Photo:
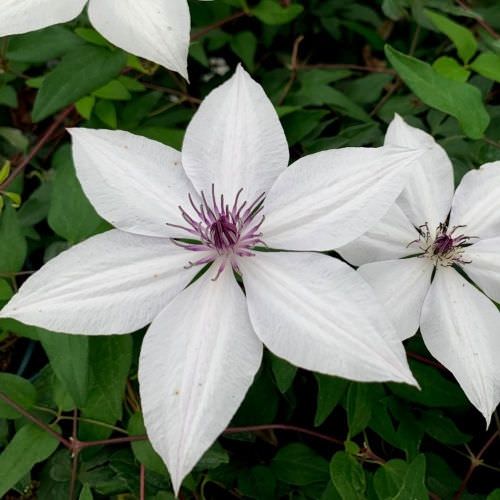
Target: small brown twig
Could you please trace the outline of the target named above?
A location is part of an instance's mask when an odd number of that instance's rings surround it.
[[[478,17],[474,17],[475,21],[486,31],[495,39],[499,39],[500,35],[480,16],[475,15]],[[472,10],[464,1],[460,0],[456,0],[456,3],[465,10],[469,12],[473,12]]]
[[[290,69],[290,77],[287,83],[284,88],[281,96],[278,101],[278,105],[283,104],[295,81],[297,76],[298,56],[298,52],[300,44],[304,39],[304,35],[301,35],[295,39],[292,51]]]
[[[72,454],[72,463],[70,484],[69,495],[69,500],[74,500],[76,491],[76,487],[78,472],[78,467],[79,455],[80,449],[75,447]],[[78,410],[74,409],[73,413],[72,424],[72,432],[71,443],[78,442],[77,430],[78,420]]]
[[[477,454],[470,456],[470,464],[465,476],[461,483],[459,488],[454,496],[454,500],[460,499],[465,491],[468,483],[472,475],[476,468],[482,464],[482,457],[488,449],[500,435],[500,430],[497,430],[492,434]]]
[[[378,73],[382,73],[394,75],[397,73],[393,69],[384,67],[372,66],[365,66],[354,64],[344,64],[340,63],[338,64],[320,63],[318,64],[299,64],[296,66],[296,70],[326,69],[330,69],[334,70],[345,69],[349,70],[367,72]]]
[[[0,191],[5,191],[19,174],[26,168],[33,159],[45,145],[45,144],[49,142],[60,125],[61,125],[74,109],[73,104],[61,112],[55,119],[28,154],[12,171],[8,178],[0,185]]]
[[[197,40],[205,35],[210,32],[221,27],[226,24],[235,20],[242,17],[249,15],[246,11],[240,11],[218,21],[203,28],[197,32],[191,35],[191,41]]]
[[[140,467],[140,487],[139,496],[140,500],[144,500],[146,499],[145,476],[145,468],[143,464],[141,462]]]
[[[443,365],[436,361],[432,360],[429,359],[423,356],[413,352],[409,351],[407,351],[407,356],[427,365],[431,366],[443,371],[448,371]]]
[[[194,104],[199,104],[202,102],[201,99],[192,96],[180,90],[169,88],[155,84],[146,82],[141,82],[146,88],[168,94],[174,95],[179,97],[186,101],[190,102]]]

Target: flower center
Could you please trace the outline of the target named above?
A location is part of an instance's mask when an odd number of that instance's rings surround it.
[[[260,228],[264,220],[264,216],[260,214],[263,206],[264,192],[251,203],[241,199],[243,188],[239,190],[232,204],[226,203],[223,195],[216,197],[214,185],[212,185],[211,200],[206,199],[205,192],[201,192],[201,203],[197,206],[190,193],[188,197],[192,211],[191,216],[182,206],[178,206],[186,225],[167,224],[187,232],[186,238],[194,238],[196,242],[184,242],[176,239],[172,240],[175,244],[189,251],[198,252],[208,252],[209,255],[194,261],[190,261],[188,267],[206,264],[219,259],[220,265],[215,279],[219,276],[229,261],[234,270],[239,271],[236,258],[255,256],[251,249],[259,244],[265,245]]]
[[[466,236],[463,234],[456,234],[457,230],[467,226],[455,226],[450,229],[446,223],[439,223],[433,235],[431,232],[427,223],[417,228],[420,237],[416,240],[410,242],[408,246],[417,245],[422,252],[418,257],[425,257],[431,259],[435,265],[448,266],[455,264],[466,264],[471,262],[464,259],[464,254],[466,247],[470,246],[471,240],[476,237]]]

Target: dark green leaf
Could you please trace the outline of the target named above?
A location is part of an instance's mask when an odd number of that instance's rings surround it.
[[[315,373],[315,376],[318,386],[316,411],[314,421],[314,425],[317,426],[321,425],[331,413],[337,405],[342,397],[348,385],[348,381],[341,378]]]
[[[88,345],[89,337],[82,335],[70,335],[52,332],[41,329],[38,329],[38,336],[49,359],[52,369],[65,389],[71,396],[75,404],[79,407],[85,406],[88,396],[89,375],[88,362]]]
[[[343,500],[363,500],[366,487],[366,481],[365,474],[362,467],[354,457],[342,451],[335,454],[330,463],[330,477],[337,491]]]
[[[278,357],[272,354],[271,361],[271,365],[273,373],[277,386],[281,393],[285,393],[291,386],[295,377],[297,371],[297,367],[296,367],[285,360]]]
[[[446,417],[439,412],[433,411],[428,411],[423,413],[420,422],[426,433],[438,441],[445,444],[454,445],[464,444],[470,440],[472,436],[461,432],[455,424],[454,421]]]
[[[233,51],[242,61],[250,72],[254,70],[254,59],[257,46],[257,39],[253,33],[249,31],[244,31],[237,33],[231,37],[230,46]]]
[[[16,375],[8,373],[0,373],[0,391],[2,392],[19,405],[28,411],[36,401],[36,391],[33,385],[28,380]],[[16,419],[22,416],[14,409],[6,403],[0,400],[0,418]]]
[[[44,80],[36,99],[33,111],[33,121],[39,121],[49,116],[53,113],[99,88],[117,76],[125,65],[126,57],[124,53],[120,51],[113,52],[103,47],[84,45],[64,56],[61,62]]]
[[[48,458],[55,450],[58,446],[58,440],[34,424],[27,424],[21,428],[0,455],[0,498],[30,471],[34,465]],[[59,431],[58,427],[54,427],[54,430]]]
[[[76,176],[69,146],[64,146],[55,154],[53,162],[56,170],[51,201],[48,216],[48,221],[51,228],[59,235],[72,243],[76,243],[96,233],[103,225],[103,221],[98,215],[86,197]]]
[[[421,100],[428,105],[453,116],[458,120],[465,134],[474,139],[478,139],[482,137],[489,123],[490,119],[483,103],[480,91],[474,86],[445,78],[438,74],[429,64],[400,52],[386,45],[386,54],[389,60],[402,79]]]
[[[424,454],[420,454],[410,463],[406,472],[403,483],[397,494],[392,498],[395,500],[405,500],[409,499],[416,500],[428,500],[429,496],[425,483],[425,476],[426,462]]]
[[[377,469],[374,475],[373,483],[377,496],[380,500],[385,500],[393,497],[399,492],[403,485],[408,467],[408,465],[405,461],[398,459],[394,459],[387,462]]]
[[[247,470],[242,471],[238,478],[238,482],[239,490],[247,497],[257,500],[276,500],[276,480],[272,471],[269,467],[260,466],[260,465]]]
[[[500,55],[496,54],[492,52],[483,52],[470,64],[470,68],[485,77],[495,81],[500,82]]]
[[[273,25],[285,24],[290,22],[303,12],[303,6],[298,4],[292,4],[286,7],[284,7],[278,2],[274,0],[261,0],[259,4],[251,10],[252,14],[264,23]]]
[[[7,203],[4,209],[0,214],[0,273],[13,273],[19,271],[22,267],[26,257],[27,251],[27,244],[15,210]]]
[[[304,486],[312,483],[326,481],[328,478],[328,463],[325,459],[318,455],[309,447],[301,443],[293,443],[282,448],[278,451],[273,460],[271,466],[274,473],[279,480],[289,484],[300,486]]]
[[[12,61],[35,63],[42,63],[59,57],[71,50],[75,49],[83,44],[82,40],[67,28],[63,26],[56,25],[37,31],[11,37],[8,45],[7,58]]]

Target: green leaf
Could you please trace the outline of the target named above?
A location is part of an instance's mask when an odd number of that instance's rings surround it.
[[[445,78],[440,75],[428,64],[398,51],[387,45],[385,49],[387,57],[399,75],[415,94],[425,103],[430,106],[453,116],[458,120],[465,134],[469,137],[475,139],[481,138],[489,123],[490,118],[484,106],[480,91],[474,86]]]
[[[252,498],[256,500],[276,500],[276,480],[270,468],[259,465],[248,469],[243,470],[238,477],[238,487],[245,497]]]
[[[89,378],[88,357],[88,345],[89,337],[82,335],[71,335],[47,331],[40,328],[38,332],[39,339],[49,359],[52,368],[55,374],[65,389],[78,407],[83,407],[87,401],[88,395]]]
[[[116,80],[112,80],[100,88],[96,90],[92,93],[95,97],[101,98],[107,100],[130,100],[131,96],[130,92],[127,89],[120,80],[114,79]]]
[[[17,94],[15,90],[11,85],[6,85],[0,86],[0,105],[4,105],[13,108],[18,108]]]
[[[334,455],[330,463],[330,477],[337,491],[343,500],[363,500],[366,487],[366,481],[364,472],[362,467],[355,458],[346,452],[340,451]]]
[[[453,494],[460,488],[461,479],[454,471],[443,457],[432,453],[426,453],[427,473],[427,483],[429,490],[435,493],[442,498],[453,498]]]
[[[348,422],[348,437],[349,439],[355,436],[365,429],[370,421],[372,413],[372,408],[376,394],[376,390],[374,384],[358,383],[351,383],[347,392],[346,403],[346,407]]]
[[[83,44],[82,40],[66,27],[58,25],[21,35],[10,37],[7,52],[7,59],[13,61],[31,63],[42,63],[59,57],[68,52],[77,48]]]
[[[79,496],[79,500],[93,500],[93,497],[92,492],[90,486],[87,484],[85,484],[82,489]]]
[[[82,411],[84,417],[93,419],[113,424],[122,417],[122,403],[128,374],[132,360],[132,338],[128,335],[107,336],[91,337],[89,341],[89,354],[90,376],[91,383],[87,402]],[[79,428],[82,439],[104,439],[109,435],[110,430],[102,427],[98,428],[92,424],[82,423]]]
[[[428,500],[429,496],[425,483],[426,460],[424,455],[420,454],[410,463],[406,472],[403,483],[397,494],[393,498],[393,500],[406,500],[411,498],[413,500]]]
[[[444,16],[432,11],[425,9],[424,12],[436,27],[437,29],[450,38],[457,49],[458,54],[464,63],[467,63],[475,53],[477,49],[477,42],[473,34],[466,28]]]
[[[15,128],[9,127],[0,127],[0,136],[4,139],[15,148],[19,151],[25,152],[29,144],[28,140],[21,131]]]
[[[95,109],[95,115],[107,126],[112,129],[117,129],[118,125],[116,109],[113,103],[109,101],[105,100],[101,100],[96,103]]]
[[[314,426],[320,426],[326,419],[337,405],[345,392],[349,382],[347,380],[340,378],[316,373],[314,374],[318,386],[316,411],[314,421]]]
[[[328,478],[328,462],[307,446],[301,443],[292,443],[280,449],[275,456],[271,464],[272,469],[277,478],[281,481],[292,485],[303,486],[318,482],[325,482]]]
[[[0,169],[0,184],[2,183],[9,177],[11,168],[11,162],[8,160],[6,160]]]
[[[59,444],[58,440],[34,424],[27,424],[21,428],[0,455],[0,497],[6,494],[8,490],[30,472],[34,465],[46,459],[55,451]],[[58,427],[53,429],[59,431]]]
[[[444,416],[440,412],[432,411],[426,411],[422,416],[420,420],[422,427],[429,436],[442,443],[450,445],[457,445],[469,442],[472,436],[461,432],[456,425],[453,420]]]
[[[301,14],[304,9],[303,5],[296,4],[292,4],[287,7],[280,6],[280,3],[275,0],[262,0],[259,4],[251,10],[251,13],[261,21],[266,24],[273,25],[277,25],[289,23],[299,15]]]
[[[89,94],[119,75],[126,62],[126,55],[120,51],[112,52],[104,47],[85,45],[65,55],[61,62],[44,80],[36,99],[33,111],[33,120],[37,122],[49,116],[55,112]]]
[[[421,390],[402,384],[389,383],[388,385],[395,394],[404,399],[431,407],[467,407],[468,403],[463,392],[457,383],[453,383],[442,376],[437,369],[416,361],[410,359],[409,363],[411,370],[420,385]]]
[[[103,224],[103,220],[99,217],[95,210],[86,197],[77,178],[69,145],[66,145],[59,149],[54,157],[53,162],[56,172],[50,206],[48,214],[48,224],[54,232],[72,243],[76,243],[83,240],[96,233]]]
[[[408,469],[408,465],[405,461],[398,459],[394,459],[387,462],[377,469],[373,478],[373,485],[379,499],[384,500],[392,498],[399,492],[403,485],[406,473]]]
[[[500,500],[500,488],[497,488],[488,495],[487,500]]]
[[[28,410],[35,404],[36,398],[36,392],[35,388],[28,380],[16,375],[8,373],[0,373],[0,391],[2,392],[19,405]],[[22,415],[15,410],[6,403],[0,400],[0,418],[18,419]]]
[[[271,366],[276,383],[281,393],[286,393],[291,386],[295,377],[297,371],[297,367],[296,367],[285,360],[278,357],[272,354],[271,361]]]
[[[470,76],[470,72],[462,66],[453,58],[445,56],[443,56],[434,61],[432,66],[435,71],[441,75],[447,78],[457,81],[462,82],[466,82]]]
[[[11,286],[5,279],[0,279],[0,301],[6,301],[10,299],[12,297],[13,293]]]
[[[144,465],[147,470],[150,470],[162,475],[168,475],[166,467],[159,455],[154,450],[148,440],[140,441],[131,442],[132,451],[137,460]],[[146,433],[141,413],[134,413],[129,421],[127,429],[130,435],[144,435]]]
[[[257,47],[257,38],[251,31],[243,31],[237,33],[231,37],[230,44],[232,50],[251,72],[254,70],[254,59]]]
[[[492,52],[484,52],[479,55],[470,65],[471,70],[472,69],[486,78],[500,82],[500,56]]]
[[[17,217],[17,214],[11,206],[7,203],[0,216],[0,273],[11,273],[18,272],[22,267],[27,254],[27,244]]]
[[[84,118],[88,120],[91,118],[92,112],[96,101],[95,97],[91,95],[92,96],[85,96],[78,100],[75,104],[76,109],[80,115]]]

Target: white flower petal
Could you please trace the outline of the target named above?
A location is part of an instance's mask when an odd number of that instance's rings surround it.
[[[298,250],[329,250],[343,246],[362,235],[385,215],[403,188],[410,172],[408,168],[419,154],[402,148],[345,148],[320,152],[304,157],[293,164],[278,178],[265,200],[264,211],[266,218],[262,227],[265,242],[271,247]]]
[[[415,383],[407,364],[404,350],[393,328],[371,289],[353,269],[336,259],[319,254],[309,253],[268,252],[242,259],[238,264],[242,271],[251,321],[258,336],[273,353],[300,367],[326,374],[335,375],[358,381],[393,381]]]
[[[251,201],[258,195],[268,190],[275,179],[288,164],[289,153],[285,136],[274,107],[265,94],[261,86],[251,78],[239,64],[235,73],[229,80],[209,94],[202,103],[187,128],[182,151],[182,161],[188,177],[199,191],[210,192],[213,183],[218,195],[223,194],[230,204],[238,191],[244,187],[242,198]]]
[[[404,259],[370,263],[360,267],[358,271],[375,292],[376,297],[383,303],[401,341],[415,334],[418,330],[422,306],[431,283],[431,277],[434,266],[428,258],[409,258]]]
[[[500,400],[500,364],[497,359],[500,348],[500,313],[491,301],[451,268],[439,268],[423,306],[421,322],[421,331],[425,344],[433,356],[451,371],[472,403],[484,416],[488,424],[492,414]]]
[[[187,0],[89,0],[89,17],[94,27],[104,36],[115,45],[133,54],[147,59],[179,73],[187,80],[187,59],[190,36],[190,15]]]
[[[433,231],[440,223],[445,221],[449,213],[454,190],[453,173],[453,167],[445,150],[427,133],[406,123],[397,113],[389,126],[385,138],[385,145],[397,146],[424,150],[425,152],[415,163],[412,167],[412,175],[406,187],[399,198],[398,203],[413,224],[417,227],[427,222]]]
[[[38,326],[54,331],[77,334],[115,334],[132,332],[148,324],[178,292],[182,290],[196,274],[197,269],[183,269],[189,257],[186,251],[175,246],[167,239],[143,237],[116,230],[112,230],[93,237],[69,249],[51,260],[25,282],[17,293],[0,313],[0,317],[14,318],[24,323]]]
[[[73,140],[73,154],[77,175],[85,193],[99,214],[119,229],[141,235],[162,237],[187,236],[184,232],[166,225],[166,223],[184,224],[178,206],[188,204],[188,193],[194,191],[181,166],[181,154],[174,149],[152,140],[123,131],[98,130],[78,128],[70,129]]]
[[[463,259],[471,262],[463,266],[464,270],[471,279],[491,298],[500,304],[500,236],[498,237],[481,240],[467,248],[464,254]]]
[[[418,239],[419,235],[415,228],[409,221],[400,208],[394,203],[383,218],[373,227],[357,239],[338,249],[337,252],[346,260],[352,264],[358,266],[370,262],[396,259],[409,256],[416,253],[414,246],[409,246],[409,243]]]
[[[20,34],[40,29],[55,24],[66,22],[78,16],[81,12],[87,1],[88,0],[2,0],[0,8],[0,37],[8,35]]]
[[[467,226],[462,232],[468,236],[474,236],[482,238],[491,238],[500,236],[500,160],[482,165],[479,169],[469,171],[462,179],[457,189],[453,200],[449,226],[463,225]]]
[[[241,403],[260,366],[263,348],[250,324],[244,296],[233,277],[232,269],[228,268],[213,282],[213,272],[208,272],[174,299],[153,322],[145,337],[141,352],[139,367],[140,392],[145,424],[152,445],[167,464],[174,489],[177,494],[183,479],[226,427]]]

